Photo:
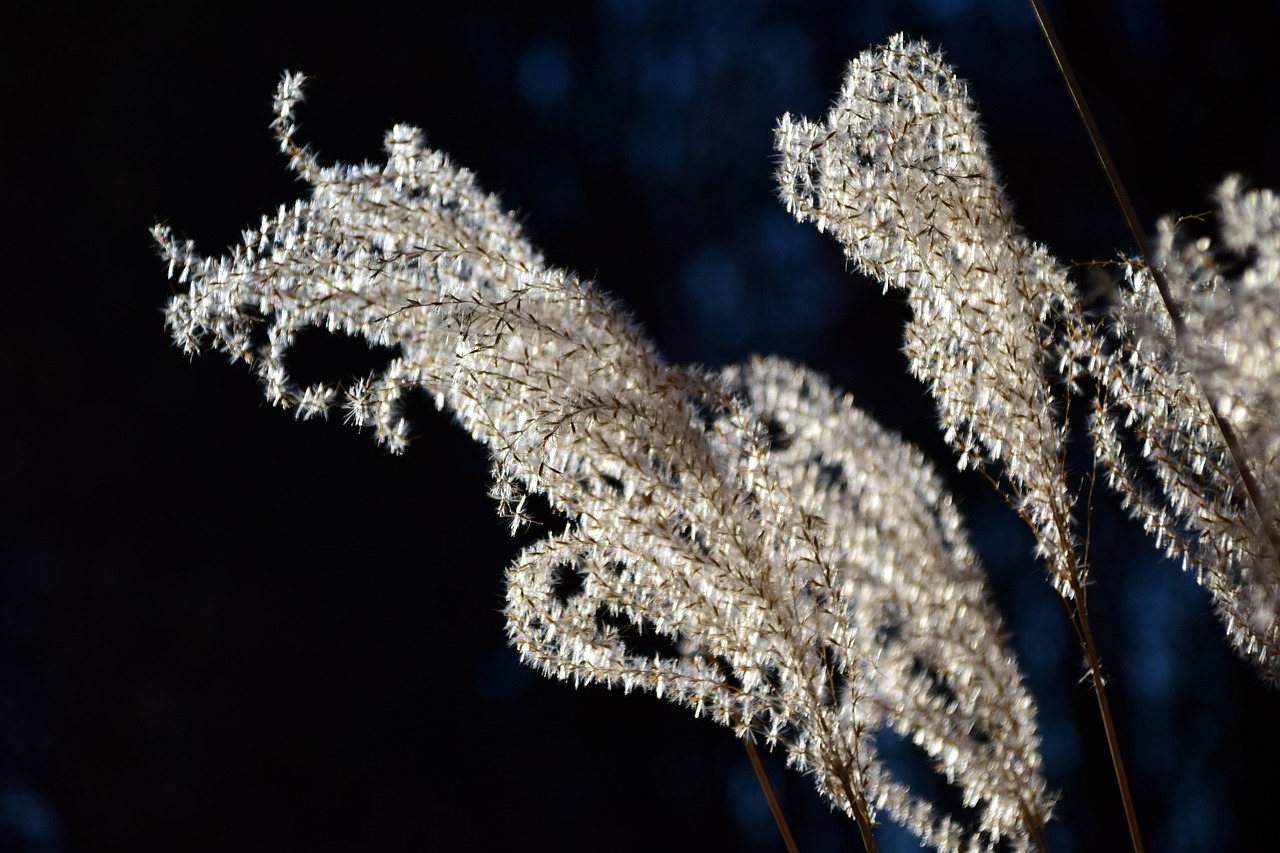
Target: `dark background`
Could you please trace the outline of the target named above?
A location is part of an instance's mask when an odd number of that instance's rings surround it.
[[[521,668],[503,639],[501,571],[517,550],[486,496],[487,464],[479,448],[424,400],[413,407],[416,442],[398,459],[341,423],[300,423],[263,403],[253,378],[215,354],[189,361],[169,344],[160,316],[170,290],[146,230],[164,218],[212,254],[239,240],[239,230],[300,193],[267,131],[273,87],[284,68],[312,74],[300,135],[327,159],[380,159],[382,132],[397,120],[414,123],[519,211],[551,262],[588,274],[631,307],[670,359],[718,364],[769,351],[809,362],[934,456],[959,495],[1040,709],[1047,776],[1063,794],[1051,835],[1054,851],[1126,849],[1118,798],[1078,654],[1023,528],[980,480],[955,473],[925,398],[899,354],[902,301],[847,273],[837,245],[788,216],[774,197],[772,127],[783,111],[822,116],[851,56],[901,29],[940,45],[971,85],[1022,224],[1066,260],[1104,259],[1131,245],[1026,4],[1012,0],[767,3],[748,0],[601,0],[595,3],[364,3],[7,4],[0,38],[5,198],[2,336],[7,399],[0,424],[4,509],[0,538],[0,849],[20,851],[552,850],[781,850],[743,751],[728,732],[656,699],[551,683]],[[1229,650],[1203,591],[1153,551],[1104,498],[1094,520],[1096,575],[1092,607],[1149,850],[1252,850],[1273,847],[1279,700]],[[1229,170],[1280,187],[1280,110],[1274,87],[1275,4],[1054,3],[1058,24],[1145,222],[1168,210],[1204,211],[1209,190]],[[770,765],[803,852],[859,849],[853,829],[775,756]],[[914,841],[885,830],[882,850],[914,849]]]

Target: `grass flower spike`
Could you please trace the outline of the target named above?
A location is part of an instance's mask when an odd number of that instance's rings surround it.
[[[508,634],[524,660],[554,678],[649,691],[783,749],[833,803],[858,821],[870,850],[882,814],[906,825],[937,849],[958,851],[1004,843],[1025,850],[1041,835],[1053,802],[1040,771],[1034,711],[950,499],[923,458],[803,367],[762,359],[717,373],[667,365],[624,312],[588,282],[548,265],[496,201],[409,126],[388,133],[385,165],[323,166],[293,136],[302,78],[287,74],[278,92],[276,129],[292,167],[311,185],[311,196],[263,220],[228,257],[206,260],[162,226],[155,233],[173,276],[190,288],[172,299],[167,320],[176,340],[191,353],[212,344],[253,365],[271,401],[310,418],[337,408],[394,452],[404,450],[408,431],[397,404],[408,390],[424,388],[490,453],[498,506],[520,526],[531,494],[547,502],[564,523],[524,549],[506,573]],[[313,326],[394,350],[384,371],[343,384],[300,387],[288,374],[287,356],[300,331]],[[874,735],[889,728],[918,743],[979,816],[967,826],[913,796],[878,759]]]

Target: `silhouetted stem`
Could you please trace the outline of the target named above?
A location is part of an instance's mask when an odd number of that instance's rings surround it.
[[[742,741],[747,752],[760,785],[765,795],[784,842],[789,853],[798,853],[798,849],[776,796],[754,744],[749,738],[743,738]]]
[[[1132,796],[1120,750],[1118,737],[1108,698],[1101,666],[1088,615],[1084,590],[1073,576],[1071,584],[1076,604],[1068,609],[1089,669],[1107,740],[1113,768],[1124,806],[1133,849],[1137,853],[1143,853],[1144,849]]]
[[[872,830],[872,824],[870,812],[866,805],[865,800],[855,794],[847,778],[841,780],[846,795],[849,799],[850,805],[854,812],[855,820],[860,831],[866,853],[877,853],[877,848]]]
[[[1081,88],[1041,0],[1030,0],[1033,10],[1078,113],[1085,127],[1096,155],[1101,165],[1128,227],[1149,267],[1155,269],[1151,261],[1153,255],[1135,210],[1086,101]],[[1162,298],[1169,308],[1176,327],[1182,323],[1181,314],[1174,308],[1171,294],[1163,276],[1157,276],[1156,283]]]

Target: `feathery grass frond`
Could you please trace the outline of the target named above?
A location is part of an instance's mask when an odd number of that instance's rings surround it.
[[[1121,291],[1109,325],[1110,347],[1093,358],[1100,389],[1092,425],[1095,449],[1125,501],[1170,556],[1180,560],[1210,592],[1233,644],[1273,683],[1280,683],[1280,537],[1274,497],[1280,488],[1280,278],[1280,200],[1270,191],[1244,191],[1238,178],[1230,178],[1218,190],[1221,246],[1208,237],[1187,238],[1171,218],[1161,221],[1154,256],[1170,284],[1179,315],[1177,324],[1170,317],[1144,264],[1131,261],[1127,267],[1129,286]],[[1223,431],[1225,423],[1237,443],[1234,453]],[[1136,447],[1127,446],[1124,436],[1136,436]]]
[[[1042,247],[1026,239],[1016,227],[989,158],[976,113],[964,84],[929,46],[898,35],[882,48],[866,51],[850,63],[842,90],[824,122],[782,117],[777,133],[778,177],[784,204],[798,218],[833,234],[857,268],[889,287],[907,290],[912,313],[905,344],[913,375],[929,384],[947,439],[960,454],[960,465],[1002,467],[1013,504],[1033,530],[1055,587],[1067,598],[1086,580],[1071,522],[1073,498],[1063,461],[1066,420],[1050,382],[1051,374],[1070,384],[1079,373],[1059,337],[1081,334],[1079,301],[1063,270]]]
[[[408,430],[397,405],[405,390],[424,388],[488,449],[493,463],[495,499],[518,527],[527,495],[540,494],[568,523],[524,549],[506,574],[508,633],[525,661],[556,678],[646,690],[786,749],[790,763],[813,774],[819,789],[860,824],[868,849],[874,849],[873,825],[882,811],[940,850],[1032,847],[1054,802],[1042,777],[1033,708],[951,501],[923,457],[803,368],[770,359],[715,373],[666,365],[633,322],[597,288],[545,263],[493,196],[405,125],[389,132],[385,165],[322,166],[292,138],[301,77],[287,74],[277,96],[277,131],[293,168],[311,185],[312,195],[266,219],[227,257],[206,260],[162,226],[155,233],[173,276],[190,287],[169,305],[168,322],[176,340],[190,352],[210,344],[254,365],[272,402],[310,418],[339,405],[394,453],[404,450]],[[342,387],[293,383],[285,361],[298,332],[311,326],[360,338],[396,352],[385,371]],[[877,758],[874,735],[888,727],[915,741],[979,813],[976,825],[965,826],[912,795]],[[637,632],[659,637],[657,652],[636,646]],[[250,332],[262,324],[267,345],[254,349]]]

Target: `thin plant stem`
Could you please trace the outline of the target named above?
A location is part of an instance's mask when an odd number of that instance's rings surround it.
[[[1063,598],[1064,604],[1067,604],[1070,620],[1076,633],[1088,667],[1099,709],[1118,786],[1120,790],[1133,849],[1137,853],[1143,853],[1144,849],[1138,823],[1132,795],[1120,750],[1119,740],[1109,702],[1100,660],[1087,611],[1086,592],[1073,575],[1071,582],[1075,603],[1074,608]]]
[[[1101,665],[1088,614],[1085,574],[1087,570],[1079,561],[1070,543],[1067,520],[1055,516],[1055,524],[1062,537],[1062,546],[1070,557],[1072,567],[1068,577],[1071,602],[1064,593],[1062,597],[1088,667],[1106,736],[1113,768],[1123,804],[1134,853],[1143,853],[1144,849],[1132,795],[1119,745],[1119,741],[1107,694]]]
[[[1087,588],[1083,580],[1082,564],[1069,544],[1068,526],[1063,518],[1055,517],[1055,524],[1063,537],[1061,545],[1070,556],[1071,566],[1069,581],[1071,596],[1063,593],[1060,597],[1085,659],[1095,691],[1113,766],[1123,803],[1134,852],[1143,853],[1144,849],[1128,780],[1120,750],[1118,737],[1106,692],[1102,668],[1087,611]],[[997,479],[980,467],[980,472],[1011,507],[1016,507],[1016,502],[1006,493]],[[1042,827],[1035,837],[1043,850],[1048,850]],[[1091,522],[1093,481],[1091,477],[1089,505],[1089,517]],[[1085,547],[1087,556],[1089,540],[1087,536]]]
[[[1149,267],[1154,271],[1153,254],[1137,214],[1086,100],[1042,0],[1029,0],[1052,55],[1088,135],[1093,148],[1129,229]],[[1162,298],[1169,308],[1175,325],[1181,326],[1182,318],[1174,305],[1166,280],[1161,274],[1155,279]]]
[[[1050,849],[1045,831],[1045,826],[1038,816],[1024,803],[1020,803],[1020,807],[1027,830],[1037,850],[1041,853],[1050,853]]]
[[[747,737],[742,740],[760,785],[765,795],[774,818],[789,853],[798,853],[798,848],[772,786],[768,778],[757,750],[751,739]]]
[[[1033,11],[1079,115],[1128,228],[1153,275],[1158,290],[1176,330],[1181,331],[1182,317],[1174,301],[1167,281],[1154,262],[1154,256],[1134,207],[1095,120],[1042,0],[1030,0]],[[1118,785],[1120,790],[1134,852],[1143,853],[1143,846],[1132,795],[1120,751],[1118,739],[1087,609],[1086,593],[1076,572],[1070,579],[1076,605],[1067,607],[1089,669]],[[1249,474],[1233,451],[1233,458],[1246,478],[1246,489]],[[1234,437],[1228,427],[1222,431],[1230,449]]]
[[[877,848],[872,830],[872,823],[869,810],[864,799],[860,796],[856,795],[847,778],[841,778],[841,785],[846,796],[849,800],[850,806],[854,811],[855,821],[860,831],[866,853],[877,853]]]

